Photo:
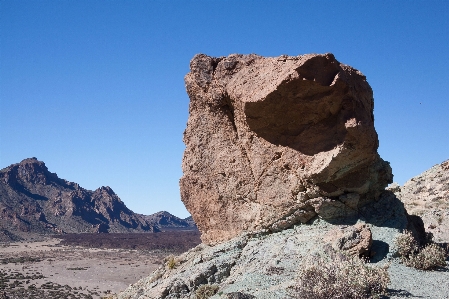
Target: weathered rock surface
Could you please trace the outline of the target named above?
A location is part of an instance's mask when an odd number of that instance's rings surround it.
[[[157,227],[149,224],[142,218],[127,208],[110,187],[101,187],[94,191],[87,190],[74,183],[61,179],[54,173],[49,172],[44,163],[33,157],[0,170],[0,229],[4,230],[2,239],[16,239],[23,234],[45,234],[95,232],[101,233],[110,232],[137,232],[158,231]]]
[[[182,199],[203,234],[203,244],[167,261],[165,265],[116,296],[117,299],[172,298],[196,298],[195,293],[202,285],[212,285],[219,290],[212,298],[293,298],[291,292],[298,283],[298,271],[312,255],[326,256],[330,259],[347,259],[348,255],[365,257],[372,263],[392,262],[389,270],[391,274],[390,298],[409,297],[443,298],[449,290],[449,272],[442,271],[440,276],[420,272],[420,286],[412,285],[402,277],[416,277],[417,270],[405,268],[399,264],[395,240],[406,229],[411,231],[417,240],[423,242],[426,238],[422,220],[418,216],[408,215],[402,203],[393,193],[385,188],[392,178],[390,166],[377,155],[377,136],[373,125],[371,89],[359,72],[337,62],[331,54],[291,57],[265,58],[254,55],[234,55],[224,58],[214,58],[199,54],[191,61],[191,71],[185,79],[190,99],[190,116],[184,138],[186,149],[183,162],[184,174],[180,182]],[[434,280],[439,284],[432,288]]]
[[[403,205],[391,192],[384,192],[376,203],[370,203],[363,208],[369,217],[358,219],[356,224],[336,225],[315,217],[309,224],[298,224],[279,232],[271,233],[267,230],[256,233],[247,233],[223,243],[213,246],[202,244],[175,258],[175,265],[171,270],[167,263],[149,276],[130,286],[126,290],[115,297],[119,299],[176,298],[195,298],[195,291],[203,284],[215,285],[219,287],[217,294],[210,298],[250,298],[267,299],[292,298],[289,287],[298,283],[297,276],[302,263],[311,255],[316,254],[324,255],[329,254],[329,235],[339,232],[335,239],[340,241],[331,243],[335,245],[334,254],[340,254],[345,251],[350,254],[363,251],[362,248],[368,248],[371,254],[371,262],[382,264],[387,261],[391,261],[390,271],[392,278],[390,289],[391,298],[402,298],[404,293],[409,298],[445,298],[449,289],[449,271],[426,272],[403,267],[396,257],[395,240],[402,230],[408,227],[408,218]],[[366,234],[370,230],[372,239]],[[416,279],[408,281],[412,276]],[[416,285],[417,278],[420,283]]]
[[[293,57],[287,56],[268,58],[255,55],[233,55],[217,58],[199,54],[192,59],[189,72],[185,78],[187,91],[190,98],[189,117],[184,136],[186,147],[182,164],[183,176],[180,181],[181,198],[201,231],[203,242],[211,244],[230,239],[245,231],[268,229],[274,232],[287,228],[296,223],[305,223],[317,215],[329,221],[359,214],[359,208],[376,199],[382,191],[392,180],[391,167],[377,155],[378,139],[374,128],[373,105],[373,93],[364,75],[357,70],[337,61],[332,54],[312,54]]]
[[[329,232],[325,239],[329,242],[333,250],[338,251],[344,251],[353,256],[362,257],[362,256],[369,257],[371,256],[372,236],[371,229],[365,224],[359,223],[353,226],[345,227],[339,227]]]
[[[412,178],[402,186],[394,184],[388,188],[395,193],[404,203],[407,210],[410,214],[418,215],[423,219],[426,230],[432,232],[436,241],[449,243],[449,160],[438,164],[421,174]]]

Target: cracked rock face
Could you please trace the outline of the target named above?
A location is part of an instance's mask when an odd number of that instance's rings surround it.
[[[377,154],[378,140],[374,126],[372,90],[366,80],[365,76],[358,71],[337,61],[332,54],[312,54],[293,57],[285,56],[267,58],[256,55],[233,55],[217,58],[199,54],[192,59],[189,72],[185,78],[187,91],[190,98],[189,117],[184,136],[186,147],[182,164],[183,175],[180,181],[181,198],[201,231],[203,243],[211,244],[227,240],[243,232],[264,229],[278,231],[300,222],[305,223],[317,215],[327,220],[331,220],[358,214],[358,208],[377,198],[382,190],[392,181],[391,167]]]

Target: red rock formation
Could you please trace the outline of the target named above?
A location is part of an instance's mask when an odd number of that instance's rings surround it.
[[[359,207],[376,198],[392,179],[391,168],[377,154],[378,140],[374,126],[372,90],[366,80],[365,76],[355,69],[338,62],[332,54],[317,55],[313,54],[294,57],[285,56],[267,58],[256,55],[233,55],[217,58],[199,54],[192,59],[185,81],[190,100],[188,124],[184,136],[186,147],[183,160],[183,176],[180,181],[181,197],[202,233],[202,240],[207,243],[214,243],[226,240],[243,232],[267,228],[276,231],[298,222],[306,222],[318,214],[321,218],[334,219],[356,214]]]

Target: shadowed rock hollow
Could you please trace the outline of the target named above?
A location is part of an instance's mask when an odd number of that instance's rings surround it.
[[[201,231],[203,242],[211,244],[227,240],[243,232],[264,229],[278,231],[300,222],[305,223],[317,215],[329,221],[359,214],[359,208],[376,199],[392,179],[391,168],[377,153],[378,139],[374,126],[372,90],[363,74],[351,67],[338,62],[332,54],[312,54],[297,56],[263,57],[256,55],[233,55],[217,58],[199,54],[192,59],[189,72],[185,78],[186,88],[190,98],[189,117],[184,136],[186,147],[182,164],[183,176],[180,181],[181,198]]]

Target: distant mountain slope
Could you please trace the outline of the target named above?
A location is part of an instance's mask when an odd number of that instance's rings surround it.
[[[191,216],[185,219],[182,219],[173,215],[165,211],[161,211],[150,215],[139,215],[143,218],[150,224],[159,227],[162,231],[173,230],[197,230],[196,224],[194,222]]]
[[[426,229],[433,233],[436,239],[441,242],[449,242],[449,159],[444,162],[436,165],[419,175],[412,178],[402,186],[393,187],[396,194],[404,203],[408,212],[422,217],[425,224]]]
[[[44,163],[34,158],[30,158],[0,170],[0,227],[1,235],[5,238],[9,235],[17,237],[25,233],[51,234],[58,233],[112,232],[116,233],[129,232],[148,232],[159,231],[155,225],[149,224],[146,220],[129,209],[125,205],[110,187],[101,187],[94,191],[87,190],[72,182],[61,179],[54,173],[49,172]]]
[[[196,227],[197,229],[196,223],[194,221],[192,216],[190,216],[186,218],[185,217],[184,221],[188,222],[190,226]]]

